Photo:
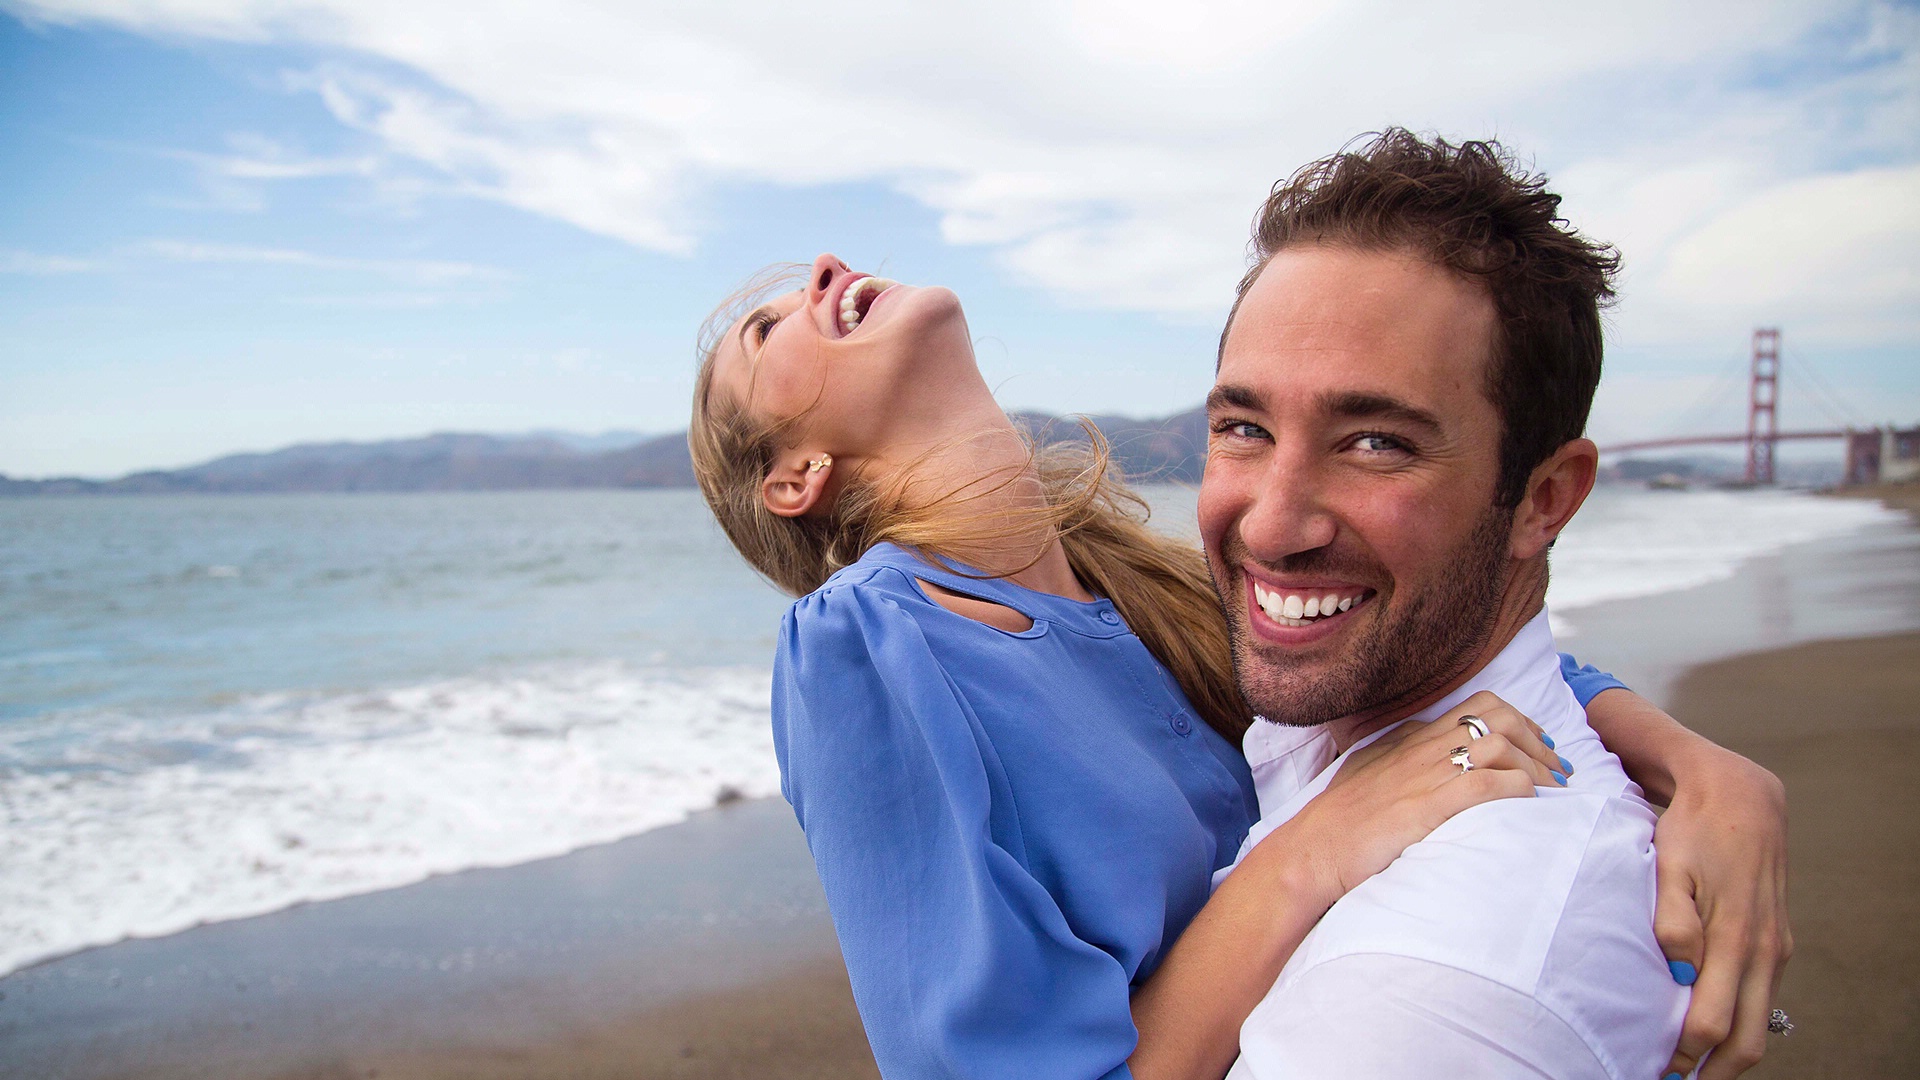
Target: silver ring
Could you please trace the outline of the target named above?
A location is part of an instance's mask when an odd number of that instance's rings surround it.
[[[1776,1008],[1771,1011],[1767,1027],[1769,1032],[1783,1036],[1789,1036],[1795,1028],[1788,1015],[1784,1010]]]
[[[1490,732],[1489,726],[1478,716],[1469,714],[1460,717],[1459,724],[1470,728],[1470,738],[1475,740],[1486,737]]]
[[[1449,754],[1448,759],[1450,763],[1459,767],[1462,774],[1472,771],[1475,767],[1470,758],[1470,748],[1464,745],[1454,748]]]

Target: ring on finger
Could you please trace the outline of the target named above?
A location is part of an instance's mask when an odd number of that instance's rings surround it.
[[[1475,767],[1470,758],[1470,746],[1463,745],[1453,749],[1449,754],[1448,759],[1450,763],[1459,767],[1462,774],[1472,771]]]
[[[1490,728],[1483,719],[1475,715],[1468,714],[1461,717],[1459,721],[1459,725],[1466,726],[1470,729],[1470,739],[1475,740],[1486,737],[1490,732]]]
[[[1767,1026],[1768,1031],[1783,1036],[1790,1036],[1795,1026],[1784,1010],[1776,1008],[1771,1011]]]

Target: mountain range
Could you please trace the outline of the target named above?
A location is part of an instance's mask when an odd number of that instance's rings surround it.
[[[623,431],[592,436],[546,431],[523,435],[443,433],[416,438],[368,442],[305,443],[269,452],[233,454],[182,469],[145,471],[109,480],[74,478],[22,480],[0,476],[0,495],[475,491],[498,490],[685,487],[694,484],[685,432],[649,437]],[[1087,418],[1105,435],[1121,468],[1129,478],[1198,483],[1204,461],[1206,428],[1204,409],[1195,408],[1162,418],[1145,420],[1100,416]],[[1015,419],[1044,443],[1085,438],[1078,419],[1017,412]]]

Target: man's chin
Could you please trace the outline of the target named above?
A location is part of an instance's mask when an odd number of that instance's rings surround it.
[[[1242,664],[1239,682],[1243,697],[1255,713],[1269,721],[1291,727],[1317,727],[1366,710],[1368,704],[1357,691],[1356,680],[1348,673],[1336,671],[1308,672],[1297,670],[1282,673],[1270,671],[1248,671],[1251,666]]]

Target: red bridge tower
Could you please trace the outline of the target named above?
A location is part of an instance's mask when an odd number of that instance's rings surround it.
[[[1778,432],[1776,410],[1778,398],[1779,352],[1779,330],[1774,327],[1754,330],[1752,342],[1752,365],[1747,450],[1746,483],[1772,485],[1775,479],[1774,454]]]

